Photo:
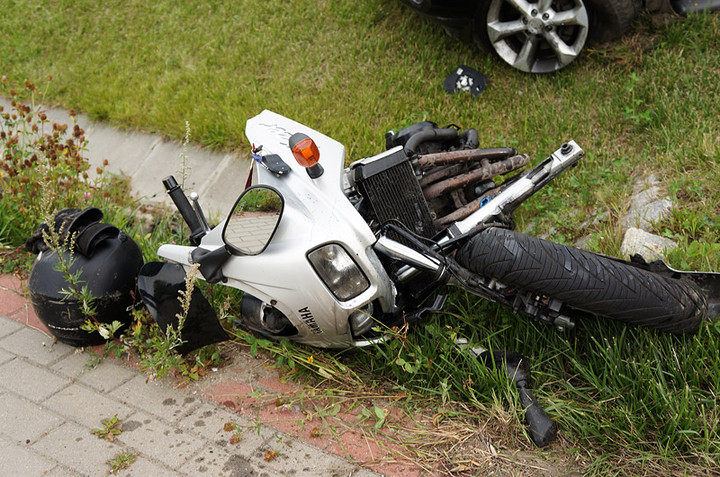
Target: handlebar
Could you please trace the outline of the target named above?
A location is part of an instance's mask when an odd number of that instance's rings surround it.
[[[169,195],[186,223],[190,229],[190,242],[194,245],[198,245],[201,239],[206,233],[194,210],[186,197],[184,192],[173,176],[171,175],[162,180],[163,184]]]

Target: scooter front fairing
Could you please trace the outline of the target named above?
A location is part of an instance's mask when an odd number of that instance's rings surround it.
[[[273,239],[260,255],[232,256],[223,266],[225,284],[248,293],[283,313],[299,331],[295,341],[321,347],[345,347],[357,345],[349,325],[349,318],[353,313],[394,312],[395,289],[373,249],[376,237],[343,192],[345,148],[342,144],[301,124],[269,111],[265,111],[247,122],[246,133],[260,161],[255,164],[256,174],[255,184],[268,185],[280,193],[285,203],[284,211]],[[348,254],[365,276],[369,285],[357,295],[345,300],[338,299],[318,275],[308,259],[308,254],[329,244],[336,244]],[[288,144],[289,137],[299,131],[315,141],[322,157],[323,176],[310,178],[305,169],[296,163]],[[193,262],[191,254],[195,247],[164,245],[157,251],[160,256],[188,268]],[[225,245],[222,239],[223,222],[202,237],[199,247],[211,252]],[[290,167],[287,173],[277,175],[263,166],[262,157],[276,155]]]

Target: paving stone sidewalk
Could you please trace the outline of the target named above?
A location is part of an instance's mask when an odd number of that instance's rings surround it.
[[[381,475],[347,459],[245,416],[212,400],[198,386],[178,389],[171,380],[148,380],[146,376],[121,360],[107,359],[92,367],[90,354],[54,341],[51,336],[28,325],[41,326],[24,296],[21,281],[9,276],[1,276],[0,281],[0,475],[17,476],[103,476],[111,474],[108,461],[125,452],[135,455],[136,461],[116,475],[131,476],[161,475],[166,476],[346,476],[369,477]],[[92,435],[91,430],[102,428],[102,421],[116,415],[121,421],[122,432],[111,442]],[[237,431],[225,431],[225,423],[235,423],[241,441],[233,444],[230,439]],[[394,475],[408,475],[402,470]]]

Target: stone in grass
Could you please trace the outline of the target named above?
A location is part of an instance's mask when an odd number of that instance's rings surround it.
[[[673,205],[671,200],[667,196],[663,197],[666,193],[661,184],[653,174],[636,184],[628,212],[622,219],[623,228],[637,227],[645,230],[651,228],[653,223],[660,221],[670,214]]]
[[[627,259],[635,254],[639,254],[648,262],[664,258],[665,252],[677,247],[676,243],[670,239],[652,234],[637,228],[629,228],[626,232],[620,249],[622,256]]]

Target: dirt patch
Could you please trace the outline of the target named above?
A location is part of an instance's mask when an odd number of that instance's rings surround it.
[[[514,416],[506,412],[487,410],[492,414],[474,417],[476,411],[460,403],[449,403],[440,407],[438,403],[419,401],[416,405],[383,390],[371,389],[344,389],[334,385],[320,385],[308,376],[284,376],[274,365],[274,358],[263,351],[252,357],[247,347],[233,343],[222,345],[226,364],[191,385],[209,397],[244,416],[298,438],[309,444],[371,467],[387,475],[478,475],[551,476],[570,475],[581,470],[582,465],[572,460],[574,455],[568,452],[570,443],[561,438],[544,450],[537,450],[525,437]]]

